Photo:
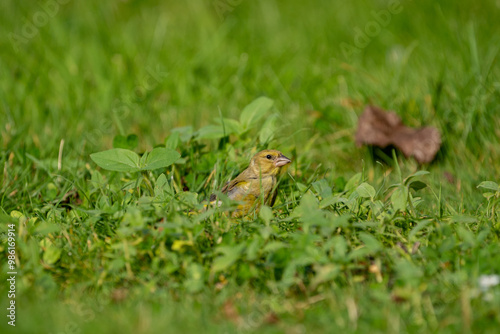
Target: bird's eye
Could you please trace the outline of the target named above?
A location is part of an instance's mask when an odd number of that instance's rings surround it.
[[[271,160],[272,156],[268,154],[266,157],[267,159]]]

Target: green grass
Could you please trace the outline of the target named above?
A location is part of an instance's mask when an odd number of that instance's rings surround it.
[[[16,284],[16,329],[6,322],[7,285],[0,287],[2,311],[1,332],[89,333],[94,332],[270,332],[302,333],[345,332],[440,332],[497,333],[500,325],[500,285],[482,291],[478,281],[482,275],[499,275],[500,191],[494,187],[500,182],[500,92],[498,2],[402,1],[398,9],[364,47],[349,55],[343,51],[346,44],[356,45],[357,31],[376,21],[373,13],[388,10],[392,2],[355,0],[348,3],[286,1],[90,1],[61,4],[45,1],[0,4],[0,198],[1,239],[0,256],[7,259],[7,224],[16,224],[17,279]],[[294,161],[282,177],[278,199],[273,209],[240,221],[227,218],[223,209],[204,211],[202,202],[245,167],[254,151],[264,148],[277,148]],[[367,103],[396,111],[409,127],[436,126],[443,135],[443,145],[436,161],[423,167],[399,155],[379,164],[368,149],[355,147],[354,139],[358,118]],[[119,173],[100,169],[89,155],[112,148],[115,136],[138,135],[137,154],[165,145],[178,151],[182,158],[170,167],[138,173]],[[226,137],[206,132],[222,122],[230,133],[245,106],[263,95],[275,101],[269,115]],[[406,178],[420,170],[430,172],[416,177],[427,186],[415,192]],[[43,6],[50,4],[52,15],[43,21]],[[41,25],[27,37],[26,28],[35,21]],[[7,277],[8,263],[2,260],[2,280]],[[411,193],[407,202],[393,191]]]

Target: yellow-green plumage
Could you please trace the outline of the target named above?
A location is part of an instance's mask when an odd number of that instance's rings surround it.
[[[292,161],[284,156],[280,151],[274,150],[264,150],[254,155],[248,167],[234,179],[226,184],[222,189],[223,193],[233,200],[245,202],[238,206],[237,210],[233,213],[233,217],[240,217],[248,214],[253,207],[258,211],[263,201],[265,205],[273,206],[276,196],[276,188],[277,176],[281,168]],[[210,201],[215,200],[215,196],[212,195]]]

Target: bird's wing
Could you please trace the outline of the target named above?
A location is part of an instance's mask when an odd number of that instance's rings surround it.
[[[227,194],[227,191],[228,187],[230,183],[228,180],[228,183],[227,181],[221,190],[221,192],[225,194],[226,192]]]
[[[251,186],[253,180],[257,179],[250,169],[247,168],[234,179],[226,183],[221,190],[221,192],[227,195],[230,199],[239,201],[244,200],[247,195],[249,195],[250,190]],[[217,195],[213,194],[210,197],[210,201],[214,201]]]
[[[250,182],[245,180],[246,176],[244,173],[242,173],[232,180],[227,182],[221,190],[222,193],[227,195],[230,198],[234,200],[239,200],[243,199],[249,190]],[[210,199],[211,202],[216,200],[217,197],[216,194],[211,194]]]
[[[227,187],[227,189],[225,193],[233,200],[242,200],[248,195],[250,186],[250,182],[249,182],[245,180],[240,180],[234,179]]]
[[[251,181],[253,178],[248,168],[241,173],[234,179],[226,184],[221,191],[221,192],[226,194],[231,198],[230,194],[234,191],[235,188],[243,188],[247,190]]]

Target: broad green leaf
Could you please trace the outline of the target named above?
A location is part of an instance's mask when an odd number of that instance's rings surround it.
[[[61,249],[54,245],[50,239],[46,238],[40,241],[40,245],[44,250],[43,257],[43,261],[47,264],[51,265],[57,262],[60,258],[62,251]]]
[[[490,234],[491,230],[488,228],[485,229],[478,233],[476,239],[477,243],[481,243],[485,241],[486,237]]]
[[[141,168],[141,170],[152,170],[167,167],[171,165],[180,158],[180,154],[176,151],[168,148],[159,147],[153,149],[147,156],[145,160],[144,164]]]
[[[329,220],[330,220],[330,226],[333,228],[339,228],[337,227],[347,228],[349,225],[349,220],[351,219],[351,215],[347,214],[343,214],[345,215],[331,217]]]
[[[298,182],[296,182],[296,186],[298,190],[302,193],[306,192],[306,191],[308,188],[305,184]]]
[[[484,197],[489,200],[491,197],[495,196],[495,193],[491,192],[486,192],[482,194],[483,196]]]
[[[383,248],[381,243],[372,235],[368,233],[364,232],[360,232],[359,235],[360,238],[368,249],[373,252],[375,252]]]
[[[265,97],[259,97],[244,108],[240,116],[240,122],[246,130],[247,129],[264,116],[270,110],[274,103],[272,99]]]
[[[372,251],[367,247],[362,246],[362,247],[355,249],[350,252],[347,257],[347,260],[350,261],[356,260],[364,257],[372,253]]]
[[[161,189],[162,188],[168,183],[168,181],[166,176],[163,172],[156,180],[155,186]]]
[[[416,180],[418,181],[409,182],[409,188],[414,190],[417,191],[422,189],[428,186],[427,185],[427,184],[421,181]]]
[[[307,212],[318,210],[319,207],[317,198],[312,193],[308,192],[302,196],[299,207],[304,210],[303,213],[309,213]]]
[[[268,226],[273,217],[273,213],[271,208],[267,206],[262,206],[259,213],[260,218],[267,224]]]
[[[361,183],[356,189],[360,197],[365,198],[372,198],[375,196],[376,192],[374,188],[370,185],[367,183]]]
[[[500,191],[500,186],[496,183],[492,181],[483,181],[476,187],[481,188],[482,188],[495,191]]]
[[[470,246],[475,246],[476,244],[476,239],[473,233],[474,232],[472,232],[466,228],[460,225],[457,228],[457,233],[463,241],[469,245]]]
[[[424,220],[419,222],[418,222],[416,226],[410,231],[409,236],[408,238],[410,239],[414,237],[417,233],[425,228],[430,224],[432,223],[432,220]]]
[[[94,153],[90,155],[91,159],[99,166],[104,169],[113,171],[124,172],[135,172],[139,171],[139,156],[134,152],[126,149],[116,148],[110,150]]]
[[[269,117],[266,120],[259,132],[259,142],[262,143],[267,143],[271,141],[274,137],[275,134],[277,130],[277,125],[279,117],[279,115],[278,114],[274,114]]]
[[[362,178],[362,174],[360,173],[356,173],[358,174],[353,175],[348,181],[345,186],[345,191],[349,192],[350,191],[352,190],[360,184]]]
[[[316,194],[320,195],[322,199],[330,197],[332,194],[332,190],[330,185],[326,179],[320,179],[320,180],[313,182],[312,185],[313,189],[318,193]]]
[[[313,264],[317,262],[315,257],[310,255],[311,254],[304,253],[297,256],[295,256],[291,262],[295,264],[297,266],[307,266]],[[304,249],[309,251],[313,250],[316,250],[316,253],[319,253],[319,250],[315,247],[307,247]]]
[[[278,241],[272,241],[268,243],[264,247],[262,251],[265,253],[269,252],[272,253],[280,249],[289,247],[288,246],[288,244]]]
[[[140,157],[139,166],[141,167],[145,165],[146,161],[146,159],[147,159],[150,152],[144,152]]]
[[[196,206],[198,203],[199,205],[198,197],[198,193],[191,192],[187,191],[183,191],[176,195],[177,199],[182,203],[184,203],[189,206]]]
[[[405,186],[399,185],[395,190],[391,196],[391,200],[394,210],[398,211],[405,211],[406,209],[408,197],[408,190]]]
[[[178,147],[180,140],[180,133],[178,132],[172,132],[172,133],[167,139],[165,144],[166,148],[174,150]]]
[[[61,230],[60,225],[43,220],[38,224],[36,226],[33,232],[39,234],[43,235],[47,235],[51,233],[57,232]]]
[[[296,277],[296,263],[292,262],[288,264],[283,273],[280,284],[282,287],[287,288],[293,284],[297,280]]]
[[[345,204],[349,201],[345,198],[341,197],[339,197],[337,193],[336,195],[332,195],[323,199],[320,204],[320,208],[323,209],[329,206],[337,203],[341,203]]]
[[[311,221],[309,220],[314,220],[313,214],[315,217],[318,212],[321,214],[321,210],[319,208],[318,202],[315,196],[311,192],[307,192],[301,198],[299,206],[295,207],[292,215],[295,217],[300,217],[304,220]]]
[[[128,208],[123,217],[122,220],[121,226],[128,226],[136,228],[143,228],[145,224],[145,220],[140,209],[136,207],[128,207]]]
[[[412,179],[416,177],[426,175],[431,173],[427,171],[418,171],[413,174],[409,176],[404,180],[404,184],[407,185]]]
[[[335,240],[334,245],[334,255],[338,258],[339,258],[343,259],[346,255],[348,248],[347,242],[343,236],[339,235],[334,237]]]
[[[261,245],[262,243],[260,238],[254,238],[251,242],[250,241],[246,250],[246,256],[249,261],[252,261],[256,259],[259,251],[261,249]]]
[[[109,262],[108,268],[111,272],[115,272],[123,269],[124,268],[126,263],[124,258],[122,257],[118,257]]]
[[[51,246],[47,248],[43,255],[43,258],[44,262],[50,265],[56,263],[60,258],[62,251],[61,249],[54,246]]]
[[[215,122],[219,123],[225,134],[226,135],[235,134],[239,134],[243,132],[243,129],[240,123],[236,120],[228,118],[222,118],[224,119],[217,118]]]
[[[219,139],[224,137],[228,135],[224,130],[222,126],[220,125],[207,125],[207,126],[200,128],[197,133],[196,140],[207,139]]]
[[[113,148],[120,148],[132,150],[136,148],[137,147],[139,142],[138,137],[138,136],[134,134],[131,134],[126,137],[121,135],[119,135],[115,136],[113,140]]]
[[[2,222],[2,224],[0,224],[0,233],[7,233],[9,228],[8,224],[15,224],[18,222],[19,218],[15,218],[6,214],[2,212],[0,212],[0,222]],[[25,219],[27,218],[21,215],[21,217],[24,217],[23,221],[27,220]],[[13,210],[11,213],[11,215],[13,211],[14,212]],[[16,233],[17,235],[17,230]]]
[[[10,216],[13,218],[20,218],[24,216],[20,211],[14,210],[10,212]]]
[[[167,177],[162,173],[157,179],[155,183],[154,190],[155,198],[156,196],[159,200],[163,200],[165,199],[164,194],[173,195],[173,190],[171,186],[168,182]]]
[[[225,254],[216,258],[213,262],[211,270],[216,273],[220,271],[222,271],[226,269],[236,262],[239,258],[241,253],[238,249],[236,246],[233,252],[225,252]]]
[[[92,170],[91,173],[91,183],[92,183],[94,187],[99,188],[104,187],[107,185],[107,181],[101,173],[97,170]]]
[[[193,137],[194,131],[192,126],[184,126],[186,127],[181,127],[175,128],[171,130],[172,134],[174,133],[178,133],[179,135],[180,140],[183,142],[187,142]]]
[[[411,175],[409,178],[412,177],[420,176],[425,175],[431,174],[430,173],[429,171],[425,171],[421,170],[423,171],[418,171]]]

